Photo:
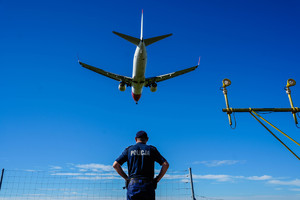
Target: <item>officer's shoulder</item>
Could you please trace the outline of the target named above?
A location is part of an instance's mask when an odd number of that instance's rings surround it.
[[[150,145],[149,145],[150,148],[156,150],[158,149],[154,146]]]
[[[128,146],[125,150],[128,150],[129,148],[133,146],[134,145],[132,145]]]

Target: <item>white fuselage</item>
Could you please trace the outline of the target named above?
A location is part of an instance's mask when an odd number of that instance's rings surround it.
[[[147,59],[147,54],[145,44],[143,40],[142,39],[136,49],[134,56],[133,63],[133,67],[132,80],[133,78],[132,85],[132,95],[141,95],[144,86],[145,80],[145,74]]]

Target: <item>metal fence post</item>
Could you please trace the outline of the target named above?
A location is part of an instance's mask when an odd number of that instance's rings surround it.
[[[194,189],[192,175],[192,171],[190,167],[189,169],[189,173],[191,186],[192,198],[194,200],[196,200],[194,193]]]
[[[1,188],[4,174],[4,167],[2,170],[0,182],[0,190],[1,192]]]

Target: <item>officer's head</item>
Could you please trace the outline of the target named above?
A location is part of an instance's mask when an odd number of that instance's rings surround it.
[[[147,143],[148,139],[147,133],[144,131],[140,131],[136,133],[136,137],[135,138],[136,142],[138,142]]]

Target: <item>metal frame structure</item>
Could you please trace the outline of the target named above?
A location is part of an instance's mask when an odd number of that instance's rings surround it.
[[[226,86],[227,87],[231,85],[231,81],[228,79],[223,79],[222,83],[223,83],[221,89],[223,92],[225,98],[226,108],[221,111],[226,112],[228,116],[229,124],[231,128],[235,128],[236,124],[236,121],[234,127],[232,127],[232,119],[231,114],[233,114],[236,112],[249,112],[264,128],[268,131],[283,145],[298,159],[300,160],[300,157],[299,157],[285,144],[261,121],[256,117],[260,118],[289,139],[295,143],[299,146],[300,146],[300,144],[294,140],[286,134],[280,130],[268,121],[262,117],[258,114],[255,112],[291,112],[293,116],[295,123],[295,124],[299,129],[297,115],[295,114],[299,114],[300,110],[298,107],[294,107],[293,101],[292,100],[290,87],[294,86],[296,85],[296,81],[292,79],[288,79],[287,81],[287,85],[285,87],[286,92],[288,95],[289,100],[291,107],[292,108],[231,108],[229,105]]]

